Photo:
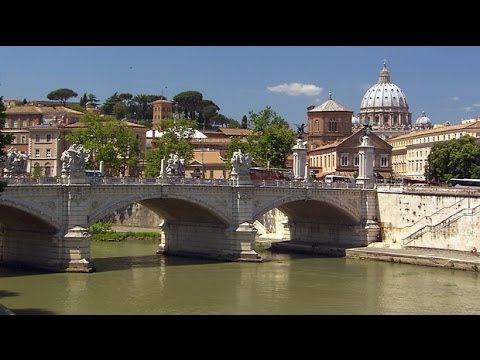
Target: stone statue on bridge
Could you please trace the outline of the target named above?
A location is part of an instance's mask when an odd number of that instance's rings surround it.
[[[231,159],[232,170],[231,174],[234,175],[242,175],[249,174],[250,169],[252,160],[251,156],[247,153],[248,154],[243,154],[240,149],[233,153],[233,155]]]
[[[28,159],[28,155],[23,152],[19,152],[16,148],[10,147],[6,155],[5,161],[4,172],[9,175],[18,175],[25,174],[27,169]]]
[[[167,172],[167,176],[183,176],[184,174],[185,168],[184,163],[184,159],[180,158],[178,154],[174,153],[176,154],[171,153],[167,161],[166,172]]]
[[[63,151],[61,158],[62,164],[62,172],[83,172],[85,169],[85,164],[88,159],[89,155],[89,151],[82,146],[84,145],[78,144],[73,144],[67,150]]]

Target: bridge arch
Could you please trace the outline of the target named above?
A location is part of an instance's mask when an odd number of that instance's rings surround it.
[[[120,208],[127,206],[133,203],[140,203],[157,214],[161,217],[168,221],[180,221],[204,223],[210,223],[225,227],[230,226],[230,220],[218,209],[200,199],[179,194],[170,194],[166,197],[161,195],[153,194],[131,195],[126,197],[116,198],[108,202],[91,212],[88,223],[89,226],[99,221]]]
[[[40,208],[29,203],[25,202],[21,202],[14,199],[3,197],[0,206],[0,224],[11,229],[27,231],[56,232],[63,228],[60,219],[52,218],[53,208],[49,214],[44,207]],[[46,206],[54,207],[53,203],[50,203]]]
[[[287,215],[290,216],[294,215],[299,216],[297,210],[290,210],[288,209],[296,204],[308,202],[310,206],[318,207],[323,205],[325,209],[332,210],[336,213],[349,220],[347,222],[355,222],[359,223],[361,220],[361,215],[357,212],[339,203],[338,198],[331,196],[305,198],[305,194],[296,194],[290,194],[264,203],[257,207],[257,209],[253,215],[253,219],[257,219],[262,215],[275,208],[279,209]],[[314,207],[310,209],[314,212]],[[325,213],[324,209],[321,213]]]

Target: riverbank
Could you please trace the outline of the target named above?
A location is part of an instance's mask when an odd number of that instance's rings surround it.
[[[347,258],[374,260],[399,263],[439,267],[451,269],[456,269],[468,271],[479,271],[480,267],[480,257],[469,252],[465,252],[452,250],[421,248],[416,248],[410,247],[397,249],[393,248],[366,247],[356,248],[346,249],[345,254]]]
[[[386,248],[384,243],[374,243],[370,246],[366,247],[345,249],[304,242],[283,241],[279,238],[274,236],[263,235],[257,236],[254,250],[258,252],[268,250],[277,252],[294,253],[313,253],[319,255],[334,256],[365,260],[373,260],[436,267],[469,271],[480,271],[480,257],[469,252],[450,250],[412,247],[402,248]],[[144,231],[155,232],[157,229],[151,228],[113,225],[112,229],[119,232],[135,231],[142,232]]]

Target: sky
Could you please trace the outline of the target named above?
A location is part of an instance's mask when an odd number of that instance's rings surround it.
[[[401,88],[407,96],[413,123],[424,111],[434,124],[448,122],[455,124],[464,119],[480,116],[480,46],[243,46],[0,46],[0,95],[7,99],[45,100],[48,93],[59,88],[70,88],[80,95],[69,100],[78,100],[85,93],[92,93],[102,102],[115,92],[127,92],[133,94],[163,95],[170,99],[182,91],[195,90],[201,92],[204,98],[214,101],[220,108],[220,113],[239,121],[251,111],[257,112],[269,106],[292,125],[306,122],[308,105],[317,105],[327,100],[330,91],[334,100],[358,113],[361,101],[366,90],[377,82],[385,59],[391,76],[391,81]]]

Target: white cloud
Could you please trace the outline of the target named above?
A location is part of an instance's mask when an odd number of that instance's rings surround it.
[[[471,106],[466,106],[468,107],[463,107],[463,110],[466,112],[471,112],[473,111],[473,107]]]
[[[322,92],[322,88],[312,84],[290,83],[286,83],[267,87],[268,91],[277,93],[281,93],[293,96],[305,95],[310,96],[314,96],[318,95]]]
[[[460,97],[456,96],[451,96],[453,97],[449,97],[448,100],[453,101],[459,101],[460,99]]]
[[[471,105],[474,107],[480,107],[480,103],[475,103]]]

